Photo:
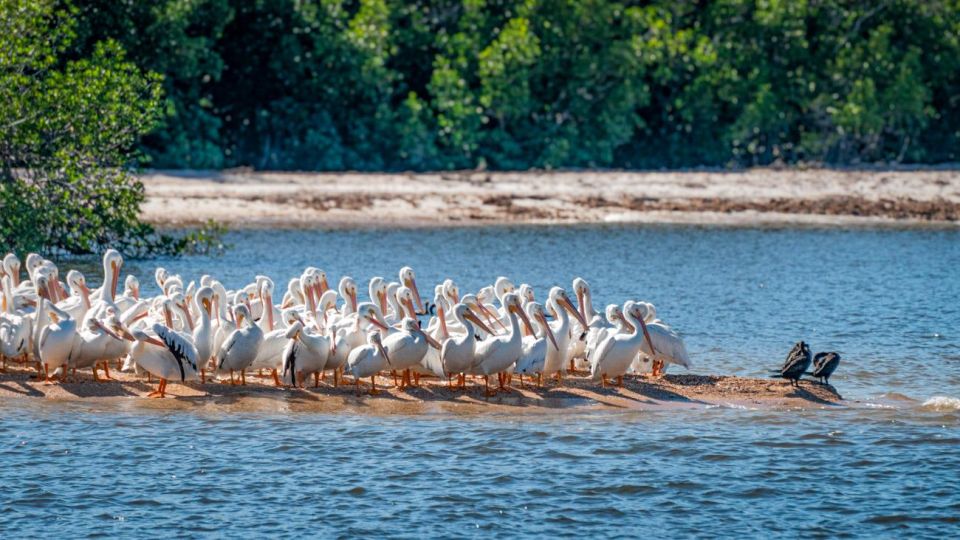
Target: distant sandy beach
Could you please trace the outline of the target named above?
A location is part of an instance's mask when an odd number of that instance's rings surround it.
[[[169,227],[196,225],[211,219],[233,227],[457,226],[482,224],[680,223],[728,225],[911,225],[960,226],[960,168],[924,168],[915,170],[752,169],[741,171],[627,172],[460,172],[419,174],[258,172],[248,170],[204,171],[155,171],[141,175],[147,198],[141,212],[147,221]]]
[[[272,409],[279,405],[314,412],[333,412],[359,407],[370,413],[419,413],[449,410],[470,413],[497,411],[542,411],[574,407],[601,410],[653,410],[708,406],[767,409],[776,408],[813,408],[843,404],[842,398],[833,387],[803,380],[799,389],[780,379],[755,379],[729,376],[667,375],[662,378],[626,376],[623,388],[603,387],[583,376],[567,376],[559,388],[552,379],[539,388],[528,377],[521,388],[519,378],[515,376],[510,389],[499,391],[495,396],[485,397],[482,383],[468,380],[466,392],[448,388],[447,381],[422,377],[420,387],[395,388],[391,377],[378,377],[379,396],[367,395],[369,379],[364,379],[361,394],[357,397],[350,376],[347,383],[334,388],[330,376],[315,389],[311,380],[301,389],[275,387],[270,379],[249,374],[245,386],[216,382],[179,384],[170,382],[166,399],[149,399],[145,396],[156,388],[157,378],[148,383],[146,378],[110,370],[114,381],[94,382],[89,372],[79,372],[65,383],[46,384],[32,378],[34,370],[8,362],[6,373],[0,373],[0,400],[40,398],[63,401],[92,401],[122,399],[151,402],[145,406],[164,408],[202,402],[225,405],[242,410]]]

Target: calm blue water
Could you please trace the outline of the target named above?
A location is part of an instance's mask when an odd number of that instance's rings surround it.
[[[146,286],[157,263],[190,277],[212,272],[230,286],[241,286],[259,272],[273,276],[280,289],[307,264],[323,267],[334,281],[347,271],[361,282],[374,275],[393,276],[400,265],[412,264],[424,295],[444,277],[454,277],[463,290],[474,290],[502,274],[533,285],[538,295],[581,274],[592,284],[598,306],[632,297],[654,301],[662,318],[683,332],[698,372],[761,376],[780,363],[794,341],[805,338],[815,350],[839,350],[845,360],[831,382],[858,407],[806,411],[713,409],[621,413],[562,410],[536,414],[377,416],[353,408],[337,414],[294,412],[289,408],[253,413],[189,402],[180,410],[153,410],[132,399],[113,403],[57,403],[34,400],[0,400],[0,532],[7,536],[139,536],[169,534],[305,536],[637,536],[653,531],[666,536],[955,536],[960,527],[960,400],[923,405],[932,396],[960,397],[960,232],[938,230],[707,229],[694,227],[571,227],[389,231],[242,231],[229,236],[234,248],[222,257],[127,262],[123,273],[137,272]]]

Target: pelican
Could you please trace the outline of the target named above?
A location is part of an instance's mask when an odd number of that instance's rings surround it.
[[[571,332],[569,315],[573,315],[584,328],[586,325],[564,290],[559,287],[554,287],[549,291],[547,305],[549,310],[556,318],[552,331],[557,340],[558,349],[548,348],[544,367],[542,372],[544,377],[556,375],[558,384],[562,382],[562,371],[566,369],[570,352]]]
[[[164,398],[168,379],[185,381],[198,379],[198,371],[196,351],[192,344],[181,335],[158,323],[154,323],[151,329],[158,337],[153,337],[143,330],[135,329],[130,333],[136,342],[127,357],[124,367],[125,372],[135,365],[160,379],[157,390],[147,395],[152,398]]]
[[[402,320],[400,331],[388,335],[382,342],[384,348],[391,359],[392,369],[404,372],[400,387],[403,388],[411,384],[410,377],[410,369],[420,364],[427,352],[429,347],[440,349],[441,345],[431,337],[423,332],[415,319],[407,317]]]
[[[110,381],[109,370],[106,363],[115,356],[108,356],[108,350],[111,344],[124,339],[108,328],[91,313],[83,321],[83,326],[78,333],[73,350],[69,358],[68,367],[74,370],[79,369],[91,368],[94,381],[100,381],[97,374],[98,364],[103,364],[105,379]]]
[[[218,373],[223,374],[229,371],[231,383],[235,385],[232,372],[239,370],[241,383],[245,385],[245,371],[257,356],[264,335],[261,329],[251,320],[249,310],[245,305],[241,304],[234,308],[234,315],[237,322],[237,328],[231,333],[217,352],[216,363],[216,369]]]
[[[9,269],[7,274],[2,279],[3,284],[0,301],[0,343],[0,355],[3,359],[3,364],[0,369],[5,368],[6,358],[19,358],[25,361],[32,346],[33,324],[33,317],[17,314],[13,307],[13,279]]]
[[[425,312],[421,297],[417,287],[415,276],[413,269],[406,266],[399,271],[399,279],[401,284],[411,290],[419,313],[421,314]]]
[[[459,385],[462,390],[465,385],[465,374],[475,362],[477,341],[475,328],[480,328],[492,335],[493,333],[465,303],[455,305],[452,311],[454,319],[463,330],[463,334],[454,335],[444,341],[440,350],[440,356],[441,374],[449,379],[455,374],[459,375]]]
[[[520,374],[522,383],[522,374],[530,375],[538,374],[538,381],[541,379],[548,352],[548,348],[552,346],[554,350],[559,351],[560,347],[552,330],[547,320],[543,306],[536,302],[529,302],[526,308],[529,318],[533,320],[543,336],[539,338],[536,334],[523,338],[523,353],[517,364],[515,372]]]
[[[205,383],[205,376],[204,371],[213,358],[214,344],[215,335],[211,318],[213,311],[214,289],[208,286],[203,286],[195,293],[194,300],[198,313],[198,319],[192,333],[192,340],[197,352],[198,366],[200,370],[201,381]]]
[[[379,331],[373,330],[367,334],[367,345],[358,347],[351,351],[348,358],[346,370],[354,377],[358,395],[359,395],[360,378],[371,377],[371,385],[370,394],[378,394],[379,392],[376,388],[376,377],[379,372],[387,368],[391,363],[387,352],[383,346]]]
[[[41,311],[47,314],[51,321],[40,331],[38,343],[39,359],[43,367],[43,371],[46,382],[51,383],[50,370],[62,369],[61,376],[61,381],[66,380],[66,368],[77,337],[77,323],[68,313],[62,310],[45,298],[41,298]]]
[[[313,373],[315,381],[314,387],[319,387],[319,379],[325,367],[333,345],[333,340],[331,336],[310,334],[305,329],[302,321],[296,320],[287,330],[286,334],[288,341],[282,353],[283,363],[282,378],[287,379],[288,375],[292,386],[303,386],[306,377]]]
[[[520,329],[518,317],[532,330],[531,324],[526,314],[520,306],[519,297],[513,293],[507,293],[504,297],[504,304],[510,324],[509,334],[502,336],[493,336],[477,344],[475,352],[475,357],[469,372],[473,374],[483,375],[485,380],[485,392],[487,396],[493,395],[489,388],[489,374],[501,374],[511,368],[521,357],[523,352],[522,335]],[[500,384],[502,389],[504,380],[501,375]]]
[[[590,361],[592,379],[601,380],[606,387],[608,377],[616,377],[618,386],[622,386],[623,377],[643,345],[644,338],[650,344],[643,317],[642,307],[631,301],[626,303],[623,310],[623,318],[632,325],[633,329],[631,333],[625,334],[616,334],[609,337],[598,347]]]

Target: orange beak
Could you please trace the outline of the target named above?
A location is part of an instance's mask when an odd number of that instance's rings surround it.
[[[495,335],[491,328],[490,328],[479,318],[469,309],[464,313],[464,318],[476,325],[489,335]]]
[[[534,334],[532,324],[524,310],[514,305],[510,307],[510,310],[518,315],[524,323],[529,332],[532,334]]]
[[[419,329],[419,333],[424,337],[428,344],[438,350],[442,347],[440,343],[426,333]]]
[[[546,337],[551,341],[555,349],[559,351],[559,347],[555,337],[550,326],[542,313],[537,313],[538,322],[541,324],[544,329]]]
[[[392,365],[392,364],[386,351],[379,340],[377,340],[376,342],[375,340],[375,345],[379,351],[386,361],[388,365]]]
[[[416,284],[415,279],[410,279],[407,285],[412,291],[415,299],[416,304],[420,313],[424,313],[424,308],[421,297]]]
[[[580,313],[565,296],[560,296],[559,302],[561,305],[563,307],[575,317],[581,325],[581,328],[585,329],[587,328],[587,324],[584,316],[580,314]]]
[[[481,312],[490,320],[494,322],[500,326],[504,331],[507,331],[505,324],[493,313],[485,306],[479,301],[477,304]],[[495,333],[490,332],[492,336]]]

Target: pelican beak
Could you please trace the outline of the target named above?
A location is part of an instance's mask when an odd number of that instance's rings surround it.
[[[507,331],[505,324],[482,303],[478,301],[477,305],[479,309],[489,320],[494,322],[498,324],[504,331]],[[490,333],[493,335],[493,332]]]
[[[173,321],[172,314],[169,308],[164,304],[164,312],[165,322],[167,327],[172,329],[174,325],[173,326]]]
[[[325,292],[330,289],[326,276],[325,275],[320,278],[318,285],[319,292],[321,296]]]
[[[581,328],[586,329],[587,325],[585,318],[573,305],[567,297],[564,295],[560,297],[559,302],[562,306],[576,318],[581,325]]]
[[[453,301],[454,305],[460,302],[460,298],[458,292],[454,291],[451,294]]]
[[[419,333],[424,337],[428,344],[438,350],[440,350],[442,346],[439,342],[425,332],[419,329]]]
[[[585,295],[583,289],[576,291],[580,315],[583,320],[586,320],[586,315],[584,299]]]
[[[518,315],[524,323],[530,334],[534,334],[532,324],[524,310],[519,307],[513,304],[509,309]]]
[[[117,340],[122,340],[122,338],[113,332],[105,326],[102,322],[98,320],[94,320],[94,324],[99,328],[105,333],[111,337]]]
[[[156,346],[165,348],[166,347],[165,343],[161,341],[156,338],[150,337],[148,337],[145,341]]]
[[[555,349],[559,351],[559,347],[551,328],[542,313],[537,313],[538,322],[541,324],[545,331],[547,337],[553,345]]]
[[[356,289],[348,291],[348,293],[349,299],[351,303],[352,310],[355,312],[357,310],[358,302],[357,300]]]
[[[119,327],[120,336],[122,336],[122,338],[132,342],[135,341],[135,337],[125,328],[121,327],[120,329]]]
[[[407,286],[412,290],[419,313],[425,313],[425,312],[421,297],[417,287],[415,279],[411,278],[408,282]]]
[[[208,316],[212,316],[212,306],[210,300],[206,298],[201,299],[201,304]]]
[[[243,314],[237,314],[236,317],[236,324],[238,328],[239,328],[242,323],[244,318]]]
[[[491,328],[490,328],[478,317],[469,309],[464,313],[464,318],[475,324],[485,332],[490,335],[495,335]]]
[[[112,259],[111,263],[112,273],[112,284],[110,294],[110,300],[114,302],[116,295],[116,291],[118,284],[120,268],[116,261]]]
[[[140,296],[140,292],[139,287],[135,287],[131,288],[132,295],[135,300],[139,300]]]
[[[645,322],[641,315],[636,318],[638,319],[643,332],[645,338],[652,354],[654,357],[657,354],[653,344]]]
[[[387,326],[377,320],[377,319],[369,317],[365,317],[365,319],[373,325],[384,331],[388,331],[389,329]]]
[[[410,312],[413,318],[416,318],[418,314],[416,310],[414,308],[413,302],[408,299],[404,302],[407,308]]]
[[[387,313],[387,296],[385,290],[380,290],[377,294],[380,309],[382,313]]]
[[[263,303],[263,308],[265,311],[267,316],[268,324],[269,331],[273,331],[274,327],[274,313],[272,301],[272,295],[268,292],[263,295],[262,301]]]
[[[387,353],[382,344],[379,340],[375,340],[375,345],[379,351],[386,361],[388,365],[392,365],[392,364]]]

